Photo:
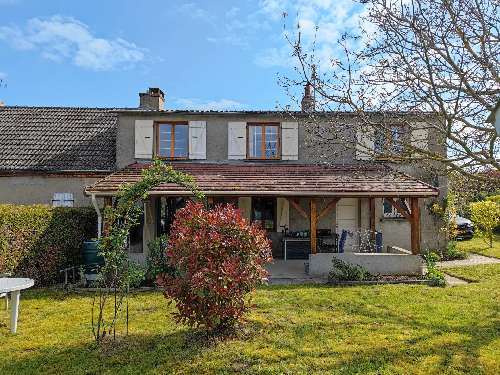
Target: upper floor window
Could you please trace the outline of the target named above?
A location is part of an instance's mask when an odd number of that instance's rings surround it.
[[[276,123],[252,123],[248,125],[248,134],[247,157],[250,159],[280,159],[280,125]]]
[[[156,139],[157,149],[157,156],[164,158],[183,159],[188,158],[189,148],[189,128],[187,122],[166,122],[166,123],[157,123],[157,135]]]
[[[390,125],[382,128],[377,128],[375,132],[375,152],[378,154],[401,154],[404,150],[404,127],[400,125]]]

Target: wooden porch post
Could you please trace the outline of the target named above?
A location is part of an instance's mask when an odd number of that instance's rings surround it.
[[[313,197],[310,200],[310,235],[311,253],[316,255],[317,249],[317,216],[318,218],[317,211],[316,201]]]
[[[369,216],[370,233],[370,237],[372,241],[375,239],[375,230],[376,232],[375,225],[375,199],[373,198],[369,198],[369,212],[370,218]]]
[[[414,197],[410,198],[411,214],[411,248],[412,254],[419,254],[421,249],[420,248],[420,212],[418,202],[418,198]]]

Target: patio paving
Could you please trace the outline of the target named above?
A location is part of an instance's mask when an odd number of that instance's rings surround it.
[[[266,266],[266,269],[269,273],[268,281],[270,285],[282,285],[301,284],[322,283],[326,283],[327,279],[317,278],[310,277],[305,271],[305,266],[306,260],[275,260],[272,263]]]
[[[466,259],[460,260],[446,261],[436,262],[437,266],[445,268],[455,267],[470,266],[478,265],[483,264],[491,264],[500,263],[500,259],[481,255],[477,254],[472,254]]]

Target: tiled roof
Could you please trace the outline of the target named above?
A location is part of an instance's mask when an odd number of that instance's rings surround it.
[[[117,113],[112,109],[87,108],[42,107],[0,107],[0,171],[110,171],[114,169],[115,163],[115,150],[117,119]]]
[[[412,177],[395,171],[387,167],[375,164],[341,165],[331,166],[304,164],[292,164],[275,162],[249,163],[245,162],[233,163],[209,163],[176,162],[170,163],[175,169],[194,175],[199,188],[208,195],[230,194],[237,195],[278,195],[285,196],[290,195],[315,196],[335,195],[342,196],[435,196],[439,194],[437,189]],[[137,182],[140,178],[142,169],[147,168],[148,164],[140,164],[136,163],[112,174],[86,188],[86,193],[111,194],[117,191],[121,185]],[[180,186],[166,183],[154,188],[151,193],[179,194],[185,190]]]

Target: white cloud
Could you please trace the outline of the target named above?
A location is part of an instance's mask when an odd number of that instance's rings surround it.
[[[324,71],[332,68],[331,59],[339,56],[341,52],[337,43],[343,33],[357,30],[361,16],[365,10],[365,6],[351,0],[261,0],[259,4],[260,11],[276,22],[281,19],[284,13],[289,17],[288,23],[294,24],[288,31],[292,33],[291,38],[296,30],[293,26],[299,25],[300,29],[302,46],[304,50],[311,51],[314,43],[315,55],[320,69]],[[291,55],[291,47],[287,45],[281,48],[272,48],[264,50],[255,60],[258,65],[267,66],[289,67],[297,64],[296,58]],[[286,48],[289,53],[284,53]],[[283,61],[288,58],[288,62]]]
[[[0,26],[0,39],[19,50],[30,50],[39,51],[42,57],[56,62],[71,61],[74,65],[84,68],[97,71],[106,71],[121,68],[127,68],[138,62],[142,61],[145,57],[146,50],[132,43],[120,38],[112,39],[99,38],[94,36],[87,25],[73,18],[56,15],[47,19],[31,18],[23,29],[16,26]]]
[[[216,111],[229,110],[241,110],[247,107],[247,105],[237,101],[229,99],[211,100],[206,100],[195,98],[178,98],[174,101],[179,105],[187,109],[204,110],[212,110]]]

